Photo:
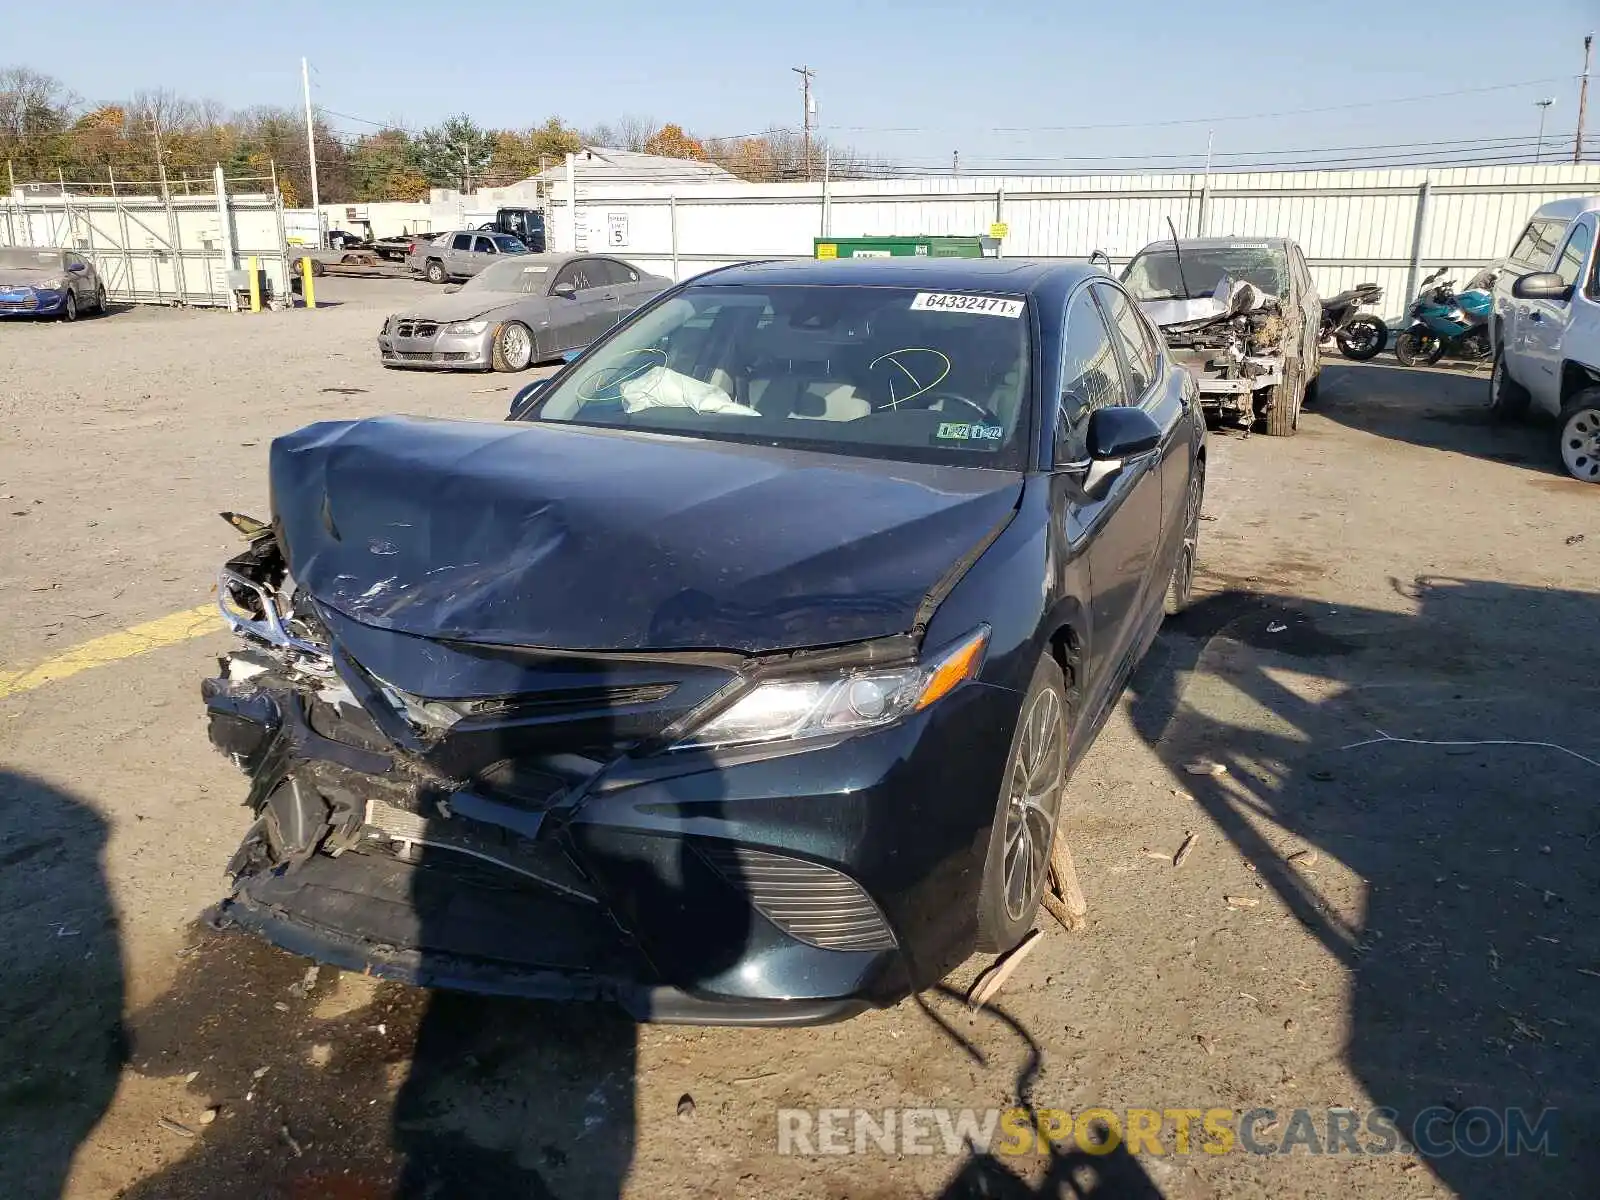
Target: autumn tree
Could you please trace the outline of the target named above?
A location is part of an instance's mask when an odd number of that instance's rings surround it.
[[[705,148],[701,142],[690,136],[677,124],[667,124],[653,134],[644,144],[644,151],[651,154],[680,159],[705,160],[707,156]]]

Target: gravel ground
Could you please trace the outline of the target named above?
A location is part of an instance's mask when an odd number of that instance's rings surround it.
[[[0,1196],[52,1198],[588,1196],[1590,1196],[1600,1161],[1600,951],[1595,784],[1600,761],[1600,707],[1588,662],[1600,637],[1595,491],[1555,473],[1551,429],[1494,430],[1481,417],[1481,379],[1336,363],[1296,439],[1215,437],[1198,606],[1168,626],[1071,786],[1068,820],[1091,913],[1084,933],[1049,928],[990,1008],[975,1015],[941,992],[836,1026],[787,1032],[637,1028],[609,1010],[430,995],[324,969],[307,985],[304,960],[195,928],[245,824],[240,778],[206,743],[196,683],[229,642],[221,630],[0,700]],[[425,289],[406,280],[319,280],[325,310],[253,317],[135,309],[77,325],[0,326],[0,678],[94,637],[208,602],[214,569],[234,544],[217,511],[262,512],[267,442],[310,420],[394,411],[497,419],[515,384],[505,376],[392,374],[377,366],[373,338],[384,312]],[[1256,1154],[1189,1152],[1092,1155],[864,1152],[818,1158],[777,1153],[777,1109],[1004,1108],[1024,1099],[1041,1108],[1268,1108],[1256,1138],[1279,1145],[1307,1106],[1326,1141],[1329,1108],[1436,1111],[1556,1109],[1555,1157],[1392,1154]],[[1188,831],[1199,838],[1180,869],[1170,859]],[[1203,777],[1184,768],[1202,757],[1229,768]]]

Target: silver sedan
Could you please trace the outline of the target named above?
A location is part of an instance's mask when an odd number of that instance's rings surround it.
[[[647,274],[618,259],[594,255],[521,255],[494,264],[449,294],[432,297],[415,307],[389,316],[377,340],[384,366],[432,369],[515,371],[588,345],[632,311],[672,285],[667,278]]]

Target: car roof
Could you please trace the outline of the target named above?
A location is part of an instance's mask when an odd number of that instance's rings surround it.
[[[1533,218],[1550,218],[1571,220],[1587,212],[1600,211],[1600,196],[1566,198],[1546,203],[1537,209]]]
[[[1245,235],[1178,238],[1179,249],[1195,249],[1245,247],[1267,247],[1286,250],[1291,243],[1291,239],[1279,236],[1256,237]],[[1172,245],[1172,238],[1164,238],[1147,244],[1140,252]]]
[[[928,288],[1029,293],[1047,281],[1070,284],[1091,276],[1110,278],[1098,269],[1082,263],[1021,259],[975,258],[940,258],[917,256],[899,256],[886,258],[814,260],[779,260],[737,264],[698,276],[690,284],[843,285]]]

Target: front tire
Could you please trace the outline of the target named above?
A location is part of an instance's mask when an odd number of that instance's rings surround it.
[[[1286,366],[1284,378],[1272,389],[1269,403],[1264,419],[1264,432],[1273,437],[1291,437],[1298,429],[1298,419],[1305,394],[1306,384],[1303,374],[1303,365],[1298,363],[1291,367]]]
[[[68,289],[60,315],[61,321],[72,322],[78,320],[78,308],[75,293]]]
[[[94,310],[97,315],[102,315],[106,313],[107,309],[107,295],[103,282],[96,286],[95,306]]]
[[[1355,361],[1368,361],[1377,356],[1387,346],[1389,328],[1379,317],[1368,315],[1361,315],[1353,318],[1335,332],[1335,340],[1342,356]]]
[[[1395,344],[1395,355],[1400,363],[1409,367],[1436,364],[1443,355],[1444,347],[1442,339],[1435,335],[1408,330],[1398,335]]]
[[[531,363],[533,355],[533,336],[527,326],[518,321],[508,321],[500,326],[494,337],[492,351],[492,365],[494,370],[502,372],[518,372],[526,369]]]
[[[447,282],[449,276],[440,260],[430,260],[426,265],[424,274],[428,282],[435,284],[443,284]]]
[[[1532,395],[1511,377],[1506,366],[1503,346],[1497,344],[1489,384],[1489,410],[1492,418],[1498,421],[1509,422],[1519,421],[1526,416]]]
[[[1563,466],[1572,478],[1589,483],[1600,483],[1600,386],[1584,390],[1573,396],[1563,408],[1561,433],[1559,446]]]
[[[1198,536],[1204,495],[1205,477],[1205,459],[1197,459],[1193,465],[1191,481],[1186,497],[1182,546],[1170,577],[1164,601],[1164,611],[1167,616],[1176,616],[1185,610],[1191,602],[1196,569]]]
[[[987,952],[1002,952],[1015,946],[1032,926],[1048,876],[1051,851],[1065,783],[1066,753],[1071,714],[1061,668],[1047,653],[1040,658],[1022,703],[1002,781],[978,898],[978,949]]]

